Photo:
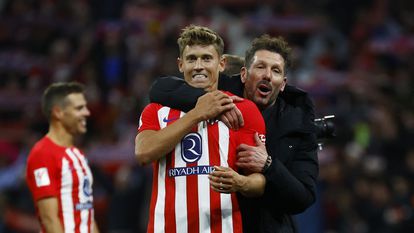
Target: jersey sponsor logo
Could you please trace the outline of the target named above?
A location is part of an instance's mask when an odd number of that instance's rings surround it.
[[[202,152],[202,139],[200,134],[196,133],[189,133],[182,139],[181,144],[181,155],[183,160],[187,163],[193,163],[197,161],[201,158]]]
[[[166,117],[164,117],[163,120],[163,122],[168,123],[178,119],[177,117],[169,118],[169,119]]]
[[[85,176],[83,184],[83,190],[84,194],[88,197],[92,195],[92,186],[90,181],[87,176],[86,178]]]
[[[76,210],[81,210],[92,209],[93,207],[93,206],[92,202],[87,202],[85,203],[77,203],[75,206]]]
[[[214,171],[214,167],[212,166],[195,166],[193,167],[180,167],[172,168],[168,170],[168,176],[170,177],[183,176],[196,175],[209,174],[213,172]]]
[[[34,174],[37,188],[38,187],[46,186],[50,185],[50,180],[48,172],[48,169],[45,167],[41,167],[43,168],[39,168],[35,170],[34,169]]]

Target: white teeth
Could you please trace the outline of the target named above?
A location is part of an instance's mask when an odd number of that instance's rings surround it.
[[[207,78],[207,76],[203,74],[196,74],[195,76],[194,74],[192,78],[195,79],[202,79]]]

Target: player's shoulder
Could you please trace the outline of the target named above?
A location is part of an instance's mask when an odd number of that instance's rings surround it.
[[[243,113],[245,112],[246,114],[255,113],[260,113],[259,109],[258,108],[255,103],[248,99],[244,98],[242,101],[238,102],[235,103],[239,110]]]
[[[150,103],[143,109],[142,114],[144,114],[148,116],[150,115],[159,114],[163,115],[162,111],[165,114],[168,114],[168,112],[173,111],[177,112],[181,112],[182,111],[178,110],[156,103]]]
[[[234,102],[236,106],[240,109],[240,107],[245,108],[257,108],[257,107],[251,100],[241,97],[243,100],[241,101]],[[236,95],[228,91],[225,91],[223,92],[229,96],[236,96]]]
[[[34,160],[44,159],[51,156],[48,155],[52,154],[52,151],[55,151],[53,142],[52,142],[45,136],[35,143],[30,152],[27,160],[29,164],[30,162]]]

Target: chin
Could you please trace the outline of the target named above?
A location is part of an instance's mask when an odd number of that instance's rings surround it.
[[[202,83],[189,83],[189,85],[195,88],[202,88],[203,89],[207,87],[209,85]]]
[[[259,98],[255,98],[253,102],[260,108],[264,108],[267,107],[267,106],[269,102],[267,99]]]
[[[84,134],[88,131],[87,130],[86,128],[81,128],[83,129],[79,129],[78,132],[80,134]]]

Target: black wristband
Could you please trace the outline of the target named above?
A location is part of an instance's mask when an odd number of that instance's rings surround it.
[[[268,169],[270,166],[272,162],[272,159],[270,155],[269,154],[266,160],[265,164],[262,170],[262,173],[265,173]]]

